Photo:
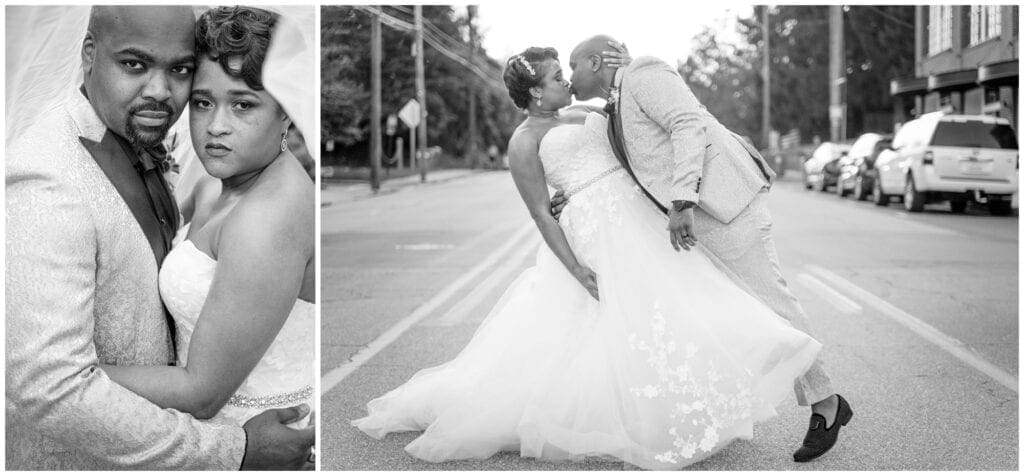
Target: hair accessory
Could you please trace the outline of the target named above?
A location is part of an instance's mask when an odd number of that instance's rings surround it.
[[[513,61],[518,61],[523,67],[527,69],[532,76],[536,76],[536,72],[532,66],[525,58],[523,55],[517,55],[512,58]]]

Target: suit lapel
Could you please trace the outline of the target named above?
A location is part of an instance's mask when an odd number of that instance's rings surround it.
[[[85,137],[78,138],[123,199],[146,236],[158,265],[162,262],[166,252],[160,224],[153,210],[153,206],[142,179],[133,165],[132,160],[111,132],[107,131],[99,142],[95,142]]]
[[[668,209],[657,200],[637,178],[631,167],[628,154],[625,143],[621,118],[622,93],[621,88],[624,71],[621,67],[616,73],[613,82],[614,88],[618,90],[618,96],[609,113],[608,124],[608,134],[614,154],[620,163],[630,175],[633,180],[653,204],[663,213],[667,214]]]

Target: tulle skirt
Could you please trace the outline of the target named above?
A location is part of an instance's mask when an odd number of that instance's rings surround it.
[[[352,424],[376,439],[392,432],[423,431],[405,450],[417,458],[433,462],[461,459],[485,459],[500,451],[518,451],[522,456],[550,460],[578,459],[589,456],[617,459],[646,469],[677,469],[707,457],[737,438],[751,439],[753,423],[775,416],[775,407],[792,393],[794,380],[810,367],[821,346],[740,288],[701,247],[676,253],[668,242],[665,217],[656,210],[623,172],[610,175],[571,198],[560,222],[578,259],[597,273],[600,301],[594,300],[543,244],[538,251],[536,265],[523,272],[504,293],[463,351],[449,363],[417,372],[407,383],[368,403],[368,415]]]

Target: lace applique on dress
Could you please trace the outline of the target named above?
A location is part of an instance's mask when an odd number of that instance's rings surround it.
[[[718,430],[750,418],[752,409],[762,404],[748,386],[754,375],[749,369],[738,369],[739,375],[725,376],[713,360],[703,355],[699,346],[692,342],[684,342],[681,350],[676,343],[683,342],[666,329],[665,317],[659,302],[655,302],[652,308],[650,340],[643,340],[634,333],[628,337],[630,349],[646,354],[646,361],[657,376],[657,381],[629,389],[633,395],[650,399],[664,398],[675,400],[670,416],[672,423],[667,431],[673,438],[674,449],[654,456],[659,462],[678,463],[680,458],[691,459],[699,451],[711,453],[719,443]]]

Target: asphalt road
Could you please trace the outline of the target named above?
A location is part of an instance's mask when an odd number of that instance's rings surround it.
[[[850,401],[856,414],[833,451],[813,463],[797,464],[789,456],[803,438],[810,410],[796,406],[794,398],[780,408],[780,417],[756,426],[753,441],[740,441],[690,469],[707,470],[1018,470],[1018,217],[992,217],[981,209],[954,216],[944,204],[932,205],[922,214],[908,214],[899,203],[885,208],[802,189],[798,183],[782,181],[770,193],[775,238],[784,274],[810,316],[813,335],[826,346],[822,357],[838,391]],[[322,350],[321,463],[325,470],[623,470],[623,464],[594,460],[554,465],[503,453],[486,460],[434,464],[417,461],[402,450],[418,433],[393,434],[375,441],[347,423],[365,414],[364,403],[401,384],[418,370],[450,360],[461,350],[506,286],[531,263],[539,240],[506,172],[486,172],[434,184],[412,185],[385,195],[330,205],[322,208]]]

